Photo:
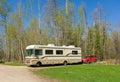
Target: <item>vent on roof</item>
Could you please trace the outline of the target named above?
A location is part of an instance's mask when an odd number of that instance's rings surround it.
[[[71,48],[75,48],[75,46],[74,45],[70,45],[67,47]]]
[[[66,47],[66,45],[61,46],[64,47]]]
[[[52,44],[49,44],[46,46],[50,47],[54,47],[56,45]]]

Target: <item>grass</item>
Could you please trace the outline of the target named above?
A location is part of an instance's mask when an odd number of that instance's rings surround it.
[[[55,68],[44,69],[34,70],[35,73],[42,76],[56,79],[60,80],[62,82],[67,82],[65,81],[70,82],[120,82],[120,65],[70,65],[72,66],[68,66]]]
[[[17,62],[5,62],[4,65],[17,66],[28,66],[26,64]]]

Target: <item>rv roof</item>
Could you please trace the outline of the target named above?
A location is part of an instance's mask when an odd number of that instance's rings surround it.
[[[48,44],[48,45],[30,45],[26,47],[26,49],[33,49],[33,48],[78,48],[78,47],[75,47],[74,45],[65,46],[64,44],[63,46],[56,46],[54,44]],[[81,48],[79,47],[79,48]]]

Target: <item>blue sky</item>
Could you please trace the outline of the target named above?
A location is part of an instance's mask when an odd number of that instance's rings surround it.
[[[78,10],[77,10],[79,6],[83,3],[85,4],[86,12],[87,12],[87,16],[88,20],[87,20],[90,25],[92,23],[92,19],[91,15],[95,8],[98,7],[99,4],[102,5],[102,10],[103,8],[106,13],[107,19],[111,24],[112,22],[112,26],[113,28],[117,26],[118,23],[120,23],[120,14],[119,16],[120,12],[120,0],[72,0],[72,1],[74,4],[76,13],[78,13]],[[25,1],[27,0],[8,0],[8,3],[9,1],[12,5],[12,9],[15,10],[16,10],[17,3],[20,1],[24,4],[27,3]],[[38,0],[34,0],[36,1],[32,4],[36,5],[34,7],[34,11],[37,16],[38,13],[37,8]],[[40,0],[41,6],[41,11],[42,13],[42,8],[44,4],[45,4],[47,0]],[[59,3],[62,4],[66,4],[64,3]]]
[[[108,21],[111,23],[112,23],[113,29],[115,25],[115,28],[119,22],[120,24],[120,3],[119,5],[120,1],[120,0],[74,0],[74,4],[76,4],[76,6],[80,5],[82,3],[86,4],[85,5],[86,10],[88,19],[88,22],[91,23],[92,19],[91,15],[95,8],[98,7],[99,3],[101,5],[103,10],[104,10],[105,13],[106,11],[106,16]]]

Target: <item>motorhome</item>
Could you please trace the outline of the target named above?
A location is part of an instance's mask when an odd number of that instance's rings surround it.
[[[50,44],[46,45],[30,45],[26,47],[26,50],[25,63],[29,65],[35,65],[39,66],[47,64],[63,64],[65,65],[74,63],[78,63],[82,62],[81,53],[81,48],[79,47],[75,47],[74,45],[66,46],[65,45],[61,46],[56,46],[53,44]]]

